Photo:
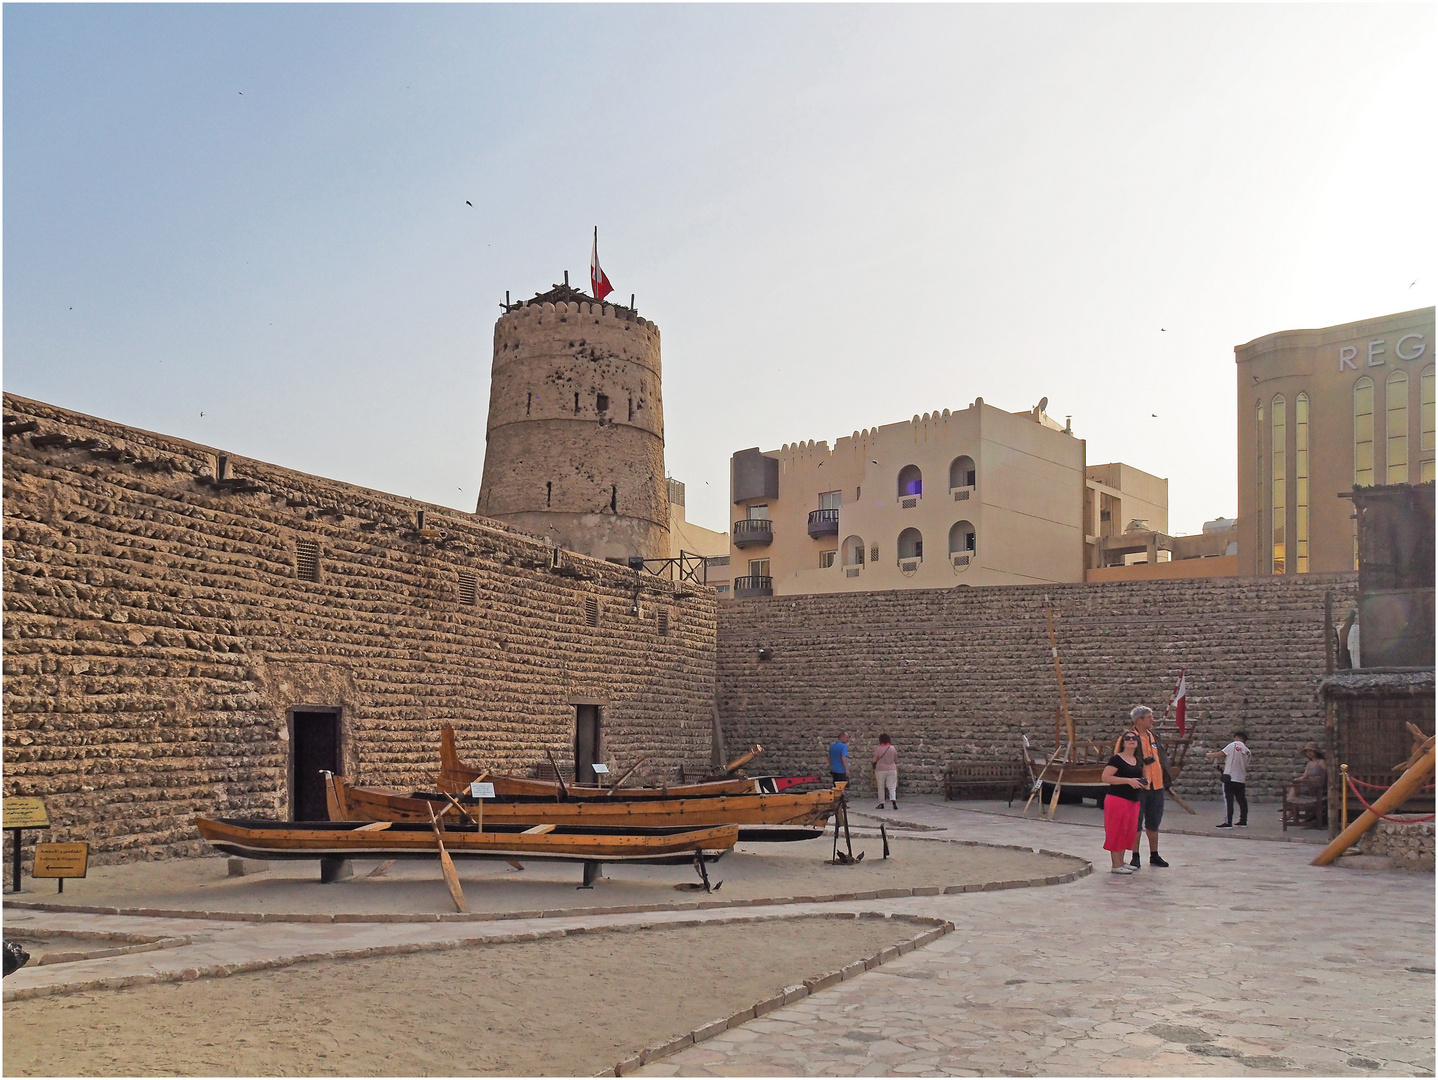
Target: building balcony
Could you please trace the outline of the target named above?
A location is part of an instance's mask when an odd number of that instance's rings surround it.
[[[734,546],[741,549],[757,546],[766,546],[772,543],[772,522],[768,519],[742,519],[733,523],[732,540]]]
[[[839,510],[835,508],[811,511],[808,516],[807,530],[810,537],[816,539],[827,536],[837,536],[839,525]]]
[[[922,493],[917,491],[898,496],[898,501],[901,509],[909,509],[916,508],[922,500]]]
[[[748,575],[734,578],[732,582],[734,598],[740,598],[766,596],[772,596],[772,577],[761,575]]]

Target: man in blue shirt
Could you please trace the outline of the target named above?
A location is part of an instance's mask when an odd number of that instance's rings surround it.
[[[829,753],[831,776],[834,783],[847,782],[849,778],[848,761],[847,732],[842,732],[836,742],[830,744]]]

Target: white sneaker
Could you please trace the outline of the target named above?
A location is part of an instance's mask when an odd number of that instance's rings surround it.
[[[1123,865],[1115,866],[1111,868],[1111,874],[1130,875],[1134,873],[1133,867],[1125,864]]]

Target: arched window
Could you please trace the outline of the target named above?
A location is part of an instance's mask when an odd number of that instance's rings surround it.
[[[1374,454],[1373,393],[1374,385],[1371,379],[1365,376],[1355,382],[1353,394],[1354,436],[1354,482],[1356,486],[1371,486],[1374,481]]]
[[[963,455],[954,459],[951,463],[949,471],[949,485],[950,489],[970,488],[976,486],[976,467],[973,459],[967,455]]]
[[[954,524],[949,531],[948,547],[950,555],[974,554],[976,550],[976,534],[973,524],[965,519]]]
[[[898,558],[900,562],[923,558],[923,542],[921,532],[914,528],[907,528],[898,535]]]
[[[1408,377],[1404,371],[1394,371],[1387,377],[1385,390],[1386,404],[1386,484],[1407,483],[1409,479],[1408,470]]]
[[[1275,395],[1272,401],[1272,445],[1271,449],[1272,477],[1271,562],[1271,572],[1277,575],[1286,573],[1286,402],[1282,395]]]
[[[1262,540],[1265,535],[1265,515],[1268,510],[1268,480],[1265,466],[1264,443],[1266,433],[1265,426],[1265,410],[1261,398],[1256,404],[1255,445],[1255,491],[1257,502],[1257,519],[1255,523],[1255,548],[1261,548]]]
[[[1309,521],[1309,396],[1301,391],[1296,397],[1294,422],[1295,430],[1295,469],[1296,491],[1295,551],[1296,573],[1308,573]]]
[[[1429,482],[1435,480],[1435,468],[1433,454],[1435,447],[1435,367],[1429,365],[1420,375],[1420,452],[1423,456],[1420,469],[1420,482]]]
[[[910,464],[901,469],[898,475],[897,488],[897,494],[901,498],[921,495],[922,489],[921,471],[916,465]]]
[[[841,558],[844,567],[862,567],[865,562],[865,544],[862,538],[856,535],[851,535],[845,539],[841,547],[842,554]]]

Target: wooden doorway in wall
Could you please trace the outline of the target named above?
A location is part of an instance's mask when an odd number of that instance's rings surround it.
[[[289,785],[291,821],[320,821],[328,819],[323,772],[341,773],[341,710],[337,707],[297,706],[289,711],[288,718],[290,740]]]
[[[596,704],[575,704],[575,783],[592,784],[597,781],[592,766],[602,760],[601,723],[600,706]]]

